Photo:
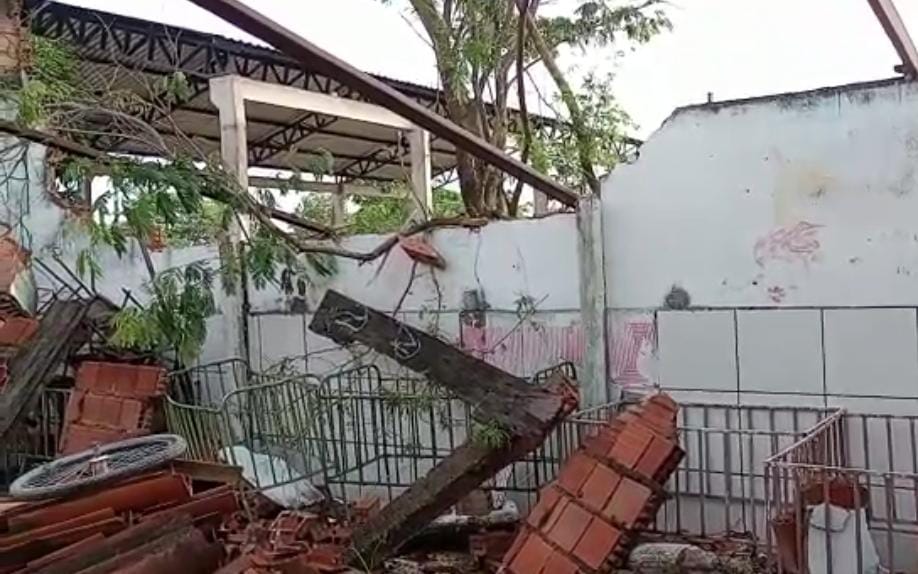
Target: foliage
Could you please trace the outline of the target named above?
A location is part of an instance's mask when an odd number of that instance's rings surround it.
[[[115,318],[115,331],[111,340],[113,344],[123,347],[158,353],[174,351],[179,359],[186,362],[195,359],[207,335],[206,320],[216,312],[213,291],[214,273],[206,264],[196,262],[179,269],[158,273],[150,288],[153,296],[150,304],[145,308],[124,308]]]
[[[475,423],[473,426],[473,432],[472,439],[474,443],[482,447],[493,449],[503,448],[508,445],[510,438],[510,432],[498,423],[493,421],[483,423]]]
[[[610,172],[620,160],[619,151],[622,142],[626,135],[625,130],[633,125],[629,116],[620,106],[612,92],[612,76],[598,79],[591,74],[584,79],[583,88],[575,95],[583,112],[590,120],[586,124],[588,145],[586,152],[595,169],[601,174]],[[538,134],[533,143],[531,162],[535,167],[573,189],[583,189],[584,184],[579,155],[580,150],[578,138],[570,123],[563,123],[555,129]]]
[[[497,147],[507,150],[528,140],[527,131],[514,116],[519,115],[511,109],[511,92],[523,103],[527,90],[521,87],[530,69],[541,64],[549,64],[528,36],[524,45],[520,46],[522,23],[516,0],[401,0],[408,5],[426,32],[437,60],[446,108],[451,119]],[[644,43],[671,25],[661,8],[664,0],[644,0],[640,3],[608,0],[579,0],[573,10],[545,16],[542,9],[549,2],[529,0],[529,13],[552,58],[564,50],[617,46],[627,42]],[[584,168],[584,160],[593,156],[598,167],[608,170],[614,163],[614,155],[609,153],[620,142],[629,123],[611,96],[608,80],[588,78],[577,98],[585,108],[581,123],[591,128],[582,137],[591,141],[582,155],[571,125],[561,125],[557,134],[542,136],[529,151],[540,169],[563,180],[576,190],[589,190],[589,175]],[[457,157],[459,181],[466,210],[472,216],[489,216],[517,215],[521,186],[509,186],[506,176],[459,150]],[[394,4],[393,0],[381,0],[387,4]],[[556,136],[561,140],[556,143],[551,139]]]
[[[2,87],[3,99],[15,101],[18,108],[18,118],[21,123],[30,126],[37,124],[47,117],[49,108],[57,103],[77,98],[81,91],[79,79],[77,75],[78,67],[76,58],[70,49],[61,43],[38,36],[32,39],[33,61],[32,70],[24,82]]]
[[[116,318],[112,343],[140,350],[160,352],[173,351],[180,360],[192,360],[205,340],[207,317],[214,313],[214,278],[219,272],[224,289],[234,290],[244,269],[258,288],[273,282],[286,292],[303,291],[312,280],[335,273],[335,261],[325,254],[297,252],[304,243],[274,224],[264,211],[273,206],[273,197],[252,198],[218,162],[199,153],[194,145],[183,146],[165,141],[144,118],[186,100],[192,93],[188,79],[180,72],[161,77],[143,90],[156,96],[146,101],[135,91],[113,89],[90,91],[82,81],[77,58],[66,44],[40,37],[32,38],[33,59],[24,78],[0,86],[0,96],[17,107],[19,123],[28,126],[41,125],[80,141],[95,145],[97,137],[138,138],[155,148],[162,161],[148,161],[118,156],[102,156],[96,159],[66,158],[55,163],[59,195],[77,201],[84,200],[84,184],[98,175],[107,179],[107,190],[92,203],[90,215],[78,218],[88,237],[88,245],[77,254],[76,265],[79,275],[99,278],[105,273],[99,257],[103,248],[109,248],[121,258],[135,245],[140,246],[150,279],[146,287],[150,297],[147,305],[123,310]],[[197,262],[175,269],[157,272],[146,246],[162,236],[174,247],[219,242],[220,264],[213,269],[210,262]],[[101,116],[110,118],[111,134],[91,134],[84,129],[87,119],[96,127]],[[243,216],[251,220],[240,250],[230,240]]]
[[[110,179],[109,189],[93,203],[92,216],[85,221],[91,244],[77,255],[77,272],[99,278],[103,271],[97,260],[98,248],[108,246],[119,256],[125,255],[131,238],[145,246],[160,229],[169,237],[179,236],[186,241],[196,236],[205,241],[218,237],[227,237],[234,222],[234,207],[238,209],[241,201],[226,173],[216,168],[199,165],[187,158],[177,157],[171,163],[147,162],[125,158],[114,158],[105,166]],[[148,287],[152,301],[146,308],[127,308],[116,318],[113,344],[147,351],[173,350],[183,361],[193,358],[206,336],[206,318],[214,312],[213,294],[214,270],[198,261],[178,270],[155,273]],[[267,226],[254,222],[241,258],[232,250],[221,249],[220,273],[225,287],[234,285],[244,265],[256,288],[263,288],[270,283],[277,284],[286,292],[303,291],[316,275],[326,277],[337,271],[334,260],[324,255],[310,254],[301,257]],[[65,189],[78,185],[98,168],[94,162],[80,159],[69,161],[61,172],[61,184]],[[192,235],[188,230],[196,224],[200,225]],[[217,197],[223,201],[210,201],[204,197]]]
[[[404,198],[404,193],[392,192],[395,197],[355,197],[351,200],[357,206],[357,210],[346,215],[344,223],[349,234],[378,234],[395,232],[400,229],[411,214],[408,202]],[[298,210],[301,215],[312,220],[332,224],[332,198],[328,195],[310,193],[305,194]],[[445,188],[435,188],[433,192],[433,216],[440,218],[460,217],[465,212],[461,196],[453,191]]]

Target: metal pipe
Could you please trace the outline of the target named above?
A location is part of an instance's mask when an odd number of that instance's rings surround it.
[[[869,4],[887,35],[902,62],[901,72],[912,79],[918,77],[918,52],[900,15],[896,8],[893,0],[867,0]]]

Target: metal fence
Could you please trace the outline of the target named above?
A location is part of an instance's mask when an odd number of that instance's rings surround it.
[[[287,458],[301,448],[307,460],[297,465],[299,478],[308,474],[332,495],[345,500],[371,494],[388,501],[404,491],[467,440],[475,438],[479,431],[468,406],[422,379],[407,377],[385,377],[373,366],[344,371],[307,385],[298,379],[264,385],[264,375],[250,379],[257,382],[215,404],[187,404],[175,400],[180,393],[204,401],[215,394],[203,387],[222,388],[226,381],[244,370],[228,362],[175,376],[167,408],[170,429],[188,438],[191,456],[204,460],[221,460],[220,454],[235,446],[244,445],[249,453],[283,453]],[[680,436],[687,455],[667,486],[671,495],[658,516],[655,527],[661,532],[710,537],[729,536],[764,541],[766,536],[765,459],[794,442],[826,415],[822,408],[744,406],[683,402],[679,417]],[[537,499],[539,489],[554,478],[562,464],[588,436],[628,403],[622,402],[576,413],[550,434],[539,449],[505,469],[482,487],[499,500],[509,498],[524,510]],[[286,424],[269,427],[259,423],[267,418],[287,420]],[[534,381],[543,383],[554,369],[537,374]],[[575,377],[572,364],[556,367]],[[284,404],[291,405],[280,418],[277,414]],[[277,484],[269,479],[259,486]]]
[[[0,489],[5,491],[16,477],[37,465],[53,459],[57,452],[64,421],[64,415],[70,392],[63,389],[44,389],[37,397],[36,401],[15,426],[11,428],[0,445]]]
[[[766,460],[768,482],[767,493],[770,522],[769,545],[774,548],[774,568],[780,572],[878,572],[911,573],[918,571],[918,416],[904,416],[852,414],[840,409],[816,425],[800,440]]]

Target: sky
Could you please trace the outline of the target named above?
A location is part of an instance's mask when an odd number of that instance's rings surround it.
[[[562,64],[575,75],[593,71],[615,74],[615,94],[638,125],[633,132],[644,139],[679,106],[706,101],[709,91],[718,100],[765,95],[891,77],[898,59],[866,0],[672,0],[666,9],[675,28],[632,50],[609,49],[567,54]],[[250,4],[328,51],[369,72],[431,86],[437,85],[435,62],[428,45],[399,0],[385,6],[380,0],[245,0]],[[63,0],[69,3],[243,39],[253,39],[185,0]],[[918,41],[918,0],[895,0],[912,36]],[[554,10],[577,4],[576,0],[554,0]]]

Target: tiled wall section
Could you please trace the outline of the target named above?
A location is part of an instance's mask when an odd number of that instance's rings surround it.
[[[870,412],[902,414],[913,412],[914,399],[918,396],[918,317],[914,308],[835,308],[831,309],[793,309],[662,311],[657,313],[659,377],[661,386],[675,391],[683,399],[781,405],[847,407],[853,412]]]

